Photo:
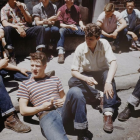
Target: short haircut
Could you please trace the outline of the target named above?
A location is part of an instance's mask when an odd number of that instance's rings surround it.
[[[135,0],[126,0],[125,3],[125,7],[128,2],[133,2],[135,6]]]
[[[45,54],[46,53],[40,52],[36,52],[34,53],[30,53],[31,60],[40,60],[44,66],[47,62],[47,58]]]
[[[115,5],[113,3],[109,3],[104,6],[104,11],[107,12],[113,12],[115,9]]]
[[[97,24],[93,23],[88,23],[90,24],[87,24],[84,30],[85,31],[85,35],[86,37],[90,37],[95,36],[97,39],[101,34],[101,29]]]

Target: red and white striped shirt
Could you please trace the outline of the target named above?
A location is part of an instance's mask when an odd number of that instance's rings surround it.
[[[59,92],[63,90],[63,88],[61,82],[58,77],[54,76],[53,76],[49,78],[48,77],[44,77],[46,78],[36,80],[32,78],[28,80],[22,82],[22,83],[19,88],[18,92],[17,97],[20,98],[28,99],[33,105],[34,106],[39,106],[43,104],[45,102],[49,102],[52,97],[54,97],[54,102],[58,99],[60,99]]]

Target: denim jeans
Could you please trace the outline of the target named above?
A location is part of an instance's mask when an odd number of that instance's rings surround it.
[[[134,90],[128,99],[128,103],[132,104],[134,106],[138,106],[140,102],[140,79],[139,79],[136,85]]]
[[[81,89],[77,87],[73,87],[67,93],[65,102],[62,108],[58,108],[55,110],[51,111],[46,115],[41,118],[40,123],[41,129],[43,134],[47,139],[48,140],[68,140],[66,133],[66,132],[69,133],[69,131],[74,132],[76,128],[77,129],[86,129],[88,126],[88,124],[86,116],[86,102]]]
[[[83,94],[86,99],[89,99],[94,100],[98,98],[99,96],[99,92],[98,90],[102,91],[103,92],[104,92],[104,88],[108,72],[108,70],[103,70],[105,71],[98,71],[88,72],[84,72],[81,74],[85,75],[89,77],[94,77],[94,78],[98,83],[99,84],[94,87],[97,89],[95,89],[87,84],[87,83],[74,77],[73,77],[69,80],[68,84],[70,88],[73,87],[79,87],[82,91]],[[112,83],[114,94],[113,98],[112,98],[109,96],[108,100],[106,94],[104,94],[104,99],[103,97],[104,102],[103,107],[103,113],[107,111],[114,112],[114,108],[115,110],[117,103],[118,105],[117,96],[116,87],[114,79],[113,79]]]
[[[28,80],[30,78],[31,74],[29,71],[28,74],[30,76],[26,77],[28,76],[25,76],[19,72],[12,71],[0,70],[0,107],[2,116],[4,116],[14,111],[15,109],[13,106],[13,105],[9,96],[8,92],[7,92],[3,82],[3,78],[1,78],[7,75],[10,75],[13,79],[19,81]]]
[[[110,38],[105,36],[101,34],[100,37],[101,38],[103,38],[109,41],[110,42],[114,41],[114,47],[115,45],[116,49],[120,48],[122,49],[124,47],[123,44],[124,46],[123,42],[123,38],[125,38],[127,33],[127,29],[123,29],[123,30],[119,32],[116,38],[117,39]],[[119,48],[117,48],[117,47],[118,47]]]
[[[8,92],[7,92],[3,82],[2,76],[0,74],[0,107],[1,115],[4,116],[16,110],[14,109],[16,108],[14,108],[10,98]]]
[[[52,27],[45,27],[45,44],[48,46],[51,42],[53,44],[57,43],[60,37],[59,30],[59,28],[55,26],[50,26]]]
[[[16,29],[10,26],[6,26],[8,27],[4,27],[5,37],[5,39],[7,43],[7,45],[12,46],[13,46],[13,40],[16,41],[14,40],[23,39],[28,39],[35,38],[36,42],[36,50],[39,48],[45,48],[45,30],[43,26],[37,26],[28,28],[25,32],[26,32],[26,37],[24,38],[20,37],[20,35],[16,30]]]
[[[78,30],[75,30],[75,31],[69,28],[60,28],[59,32],[60,34],[60,39],[57,44],[57,49],[62,48],[60,49],[64,48],[64,43],[66,34],[67,35],[75,35],[84,36],[85,34],[83,30],[81,30],[80,26],[77,26]]]

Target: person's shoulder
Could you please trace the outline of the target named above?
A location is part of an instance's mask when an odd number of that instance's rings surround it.
[[[100,14],[98,17],[98,19],[104,19],[105,17],[105,12],[104,11],[101,13]]]
[[[74,4],[74,6],[76,9],[80,9],[80,7]]]
[[[135,14],[140,14],[140,11],[138,9],[134,9],[134,11],[137,13]]]
[[[53,7],[55,9],[58,7],[54,4],[50,2],[50,3]]]
[[[99,39],[98,43],[98,47],[101,49],[105,49],[104,48],[109,46],[109,42],[105,39]]]
[[[57,10],[62,11],[64,9],[65,5],[66,4],[63,5]]]
[[[40,9],[40,3],[39,3],[35,5],[32,7],[35,9]]]
[[[119,15],[122,14],[118,11],[114,11],[114,15]]]
[[[10,9],[10,6],[9,8],[8,3],[7,3],[0,9],[3,10]]]
[[[76,49],[75,52],[82,52],[80,53],[84,52],[85,47],[86,43],[87,42],[82,42],[84,43],[79,44]]]

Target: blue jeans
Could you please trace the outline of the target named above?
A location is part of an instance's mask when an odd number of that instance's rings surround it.
[[[26,37],[24,38],[20,37],[19,33],[16,31],[16,29],[10,26],[6,26],[8,27],[4,27],[5,37],[5,38],[7,45],[13,46],[13,40],[24,39],[30,39],[34,38],[36,41],[36,50],[40,48],[45,48],[45,30],[43,26],[38,26],[30,27],[25,31],[26,33]]]
[[[128,102],[134,106],[138,106],[140,102],[140,79],[139,79],[136,85],[134,90],[130,96],[128,100]]]
[[[66,34],[67,35],[75,35],[84,36],[85,34],[86,33],[82,30],[81,29],[79,26],[77,26],[78,30],[75,30],[75,31],[69,28],[60,28],[59,32],[60,34],[60,39],[57,44],[57,49],[62,48],[60,49],[64,48],[64,43]]]
[[[19,72],[12,71],[0,70],[0,107],[2,116],[4,116],[14,111],[15,110],[12,103],[8,93],[6,90],[4,85],[2,76],[5,77],[3,76],[9,75],[14,79],[19,81],[28,80],[30,78],[31,74],[29,71],[28,74],[29,76],[27,77],[22,74]]]
[[[103,70],[105,71],[99,71],[87,72],[83,72],[82,74],[87,76],[90,77],[94,77],[94,78],[98,83],[99,84],[94,87],[97,89],[95,89],[87,84],[87,83],[74,77],[73,77],[69,80],[68,84],[70,88],[75,87],[79,87],[82,91],[83,94],[86,99],[88,99],[93,100],[98,98],[99,96],[99,92],[98,90],[102,91],[103,92],[104,92],[104,88],[108,72],[108,70]],[[103,101],[104,99],[103,109],[103,113],[107,111],[109,111],[113,113],[116,108],[117,103],[118,105],[117,96],[116,87],[114,79],[113,79],[112,83],[114,94],[113,98],[109,97],[107,100],[106,94],[104,94],[104,98]]]
[[[59,30],[59,28],[55,26],[50,26],[52,27],[45,27],[45,44],[48,45],[51,43],[53,44],[57,43],[60,37]]]
[[[69,131],[74,132],[76,128],[77,129],[86,129],[88,126],[88,124],[86,116],[86,102],[84,97],[80,88],[76,87],[72,87],[67,93],[65,102],[62,108],[58,108],[55,110],[51,111],[46,115],[41,118],[40,123],[41,129],[43,134],[47,139],[48,140],[68,140],[66,133],[67,131],[69,134]]]
[[[1,115],[4,116],[16,110],[14,109],[16,108],[14,108],[8,93],[5,88],[2,77],[0,74],[0,107]]]
[[[126,37],[127,31],[127,29],[123,29],[123,30],[119,32],[116,38],[117,39],[109,38],[101,34],[100,37],[101,38],[103,38],[109,41],[110,42],[114,41],[114,47],[115,45],[116,49],[121,48],[122,49],[124,47],[123,44],[124,46],[123,42],[123,38]]]

